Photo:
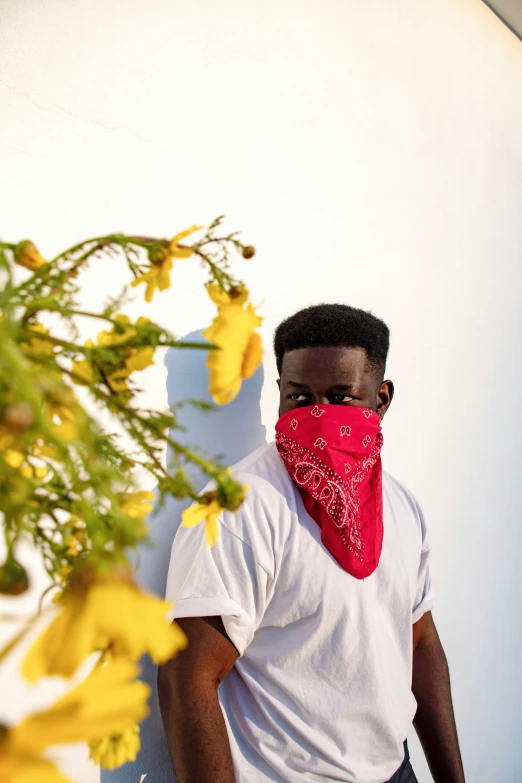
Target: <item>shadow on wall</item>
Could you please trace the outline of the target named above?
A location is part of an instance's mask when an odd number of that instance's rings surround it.
[[[261,422],[260,400],[264,377],[262,366],[252,378],[244,383],[239,394],[230,404],[208,414],[188,405],[180,409],[178,418],[188,432],[176,432],[176,439],[196,446],[208,456],[220,456],[224,463],[232,465],[266,442],[265,429]],[[157,667],[147,658],[140,660],[141,677],[151,688],[150,715],[141,725],[141,750],[136,761],[112,771],[101,770],[101,783],[141,783],[142,777],[146,775],[143,783],[176,783],[159,711],[156,682]],[[188,505],[187,501],[169,497],[162,509],[149,518],[153,546],[140,548],[137,573],[139,583],[145,588],[163,597],[165,589],[172,543],[180,522],[181,513]],[[170,349],[166,355],[168,404],[191,398],[212,402],[208,391],[208,371],[205,365],[207,355],[206,351]],[[201,491],[208,481],[195,467],[188,471]],[[186,341],[205,342],[199,330],[182,337]]]

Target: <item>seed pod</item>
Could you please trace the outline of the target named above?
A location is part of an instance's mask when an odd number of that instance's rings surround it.
[[[29,579],[26,570],[16,561],[12,555],[9,554],[5,562],[0,568],[0,594],[12,596],[17,596],[26,592],[29,587]]]
[[[256,252],[255,247],[250,245],[251,246],[245,246],[243,249],[242,254],[243,258],[248,260],[249,259],[253,258]]]
[[[18,434],[27,430],[32,424],[34,419],[32,409],[28,403],[22,401],[10,404],[5,410],[2,423],[5,429],[10,432]]]

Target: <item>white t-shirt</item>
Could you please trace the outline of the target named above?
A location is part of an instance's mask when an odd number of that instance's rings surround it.
[[[388,474],[383,473],[384,537],[380,565],[370,577],[359,581],[343,570],[321,543],[321,529],[305,510],[299,493],[273,444],[260,448],[236,466],[233,474],[251,488],[237,513],[224,512],[220,520],[220,538],[212,548],[206,547],[203,526],[179,529],[174,541],[167,585],[167,599],[177,602],[170,617],[221,616],[226,630],[241,656],[218,690],[229,736],[237,783],[300,783],[304,780],[338,783],[385,783],[404,761],[403,745],[417,708],[412,692],[412,624],[433,606],[434,596],[429,569],[429,547],[422,513],[410,492]]]

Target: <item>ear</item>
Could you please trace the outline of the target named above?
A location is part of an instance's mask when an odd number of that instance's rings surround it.
[[[279,388],[280,390],[281,381],[279,377],[277,380],[278,389]]]
[[[391,404],[394,394],[394,385],[392,381],[386,380],[381,384],[377,390],[376,399],[377,406],[376,411],[381,419],[383,418]]]

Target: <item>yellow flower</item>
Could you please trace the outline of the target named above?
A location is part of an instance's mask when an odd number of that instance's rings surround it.
[[[137,334],[136,329],[132,326],[130,318],[125,314],[117,314],[113,320],[120,322],[124,328],[120,331],[114,327],[111,331],[103,330],[97,334],[97,344],[104,347],[118,345],[124,343]],[[143,325],[150,322],[148,318],[141,316],[136,320],[136,325]]]
[[[42,323],[36,322],[38,323],[27,325],[29,330],[35,333],[35,337],[20,343],[20,346],[27,355],[52,355],[53,353],[54,347],[52,342],[45,339],[45,335],[49,335],[49,331]]]
[[[70,575],[73,569],[71,565],[67,561],[62,561],[56,569],[55,574],[59,580],[65,582]],[[59,596],[56,597],[59,598]]]
[[[0,778],[5,783],[70,783],[51,763],[41,757],[42,752],[53,745],[83,741],[96,742],[107,736],[124,734],[147,714],[147,700],[150,690],[146,684],[136,681],[137,669],[136,665],[124,659],[116,659],[105,665],[98,665],[82,683],[73,689],[48,709],[27,717],[18,724],[6,730],[0,738],[0,769],[3,773]]]
[[[54,460],[58,459],[58,454],[55,448],[46,443],[40,439],[38,439],[31,448],[33,456],[40,457],[46,457]]]
[[[48,401],[45,405],[46,411],[52,422],[53,428],[57,436],[62,438],[67,441],[71,441],[77,439],[79,433],[76,414],[74,408],[63,404],[58,404],[53,401]]]
[[[205,533],[207,546],[212,547],[219,537],[219,533],[217,521],[218,516],[223,512],[223,509],[215,499],[208,503],[199,503],[192,506],[185,510],[182,514],[182,526],[187,528],[195,526],[205,521]]]
[[[41,480],[46,477],[48,472],[46,468],[42,466],[36,466],[26,461],[27,459],[27,455],[18,449],[7,449],[3,455],[3,459],[4,463],[14,470],[18,471],[24,478],[35,479]]]
[[[153,261],[149,270],[134,280],[131,284],[134,287],[142,283],[146,283],[145,301],[151,302],[155,292],[156,288],[162,291],[170,288],[170,273],[173,267],[173,262],[174,258],[188,258],[194,253],[193,249],[189,247],[183,248],[179,247],[180,242],[187,236],[196,231],[201,230],[201,226],[194,225],[189,228],[175,235],[164,250],[159,259]]]
[[[34,466],[30,464],[25,464],[20,467],[19,471],[21,475],[25,478],[33,479],[42,480],[46,477],[48,472],[47,469],[41,466]]]
[[[108,736],[96,741],[89,743],[90,752],[90,756],[95,763],[106,769],[114,769],[126,763],[135,761],[140,748],[139,725],[135,723],[128,726],[120,735],[112,736]]]
[[[34,272],[47,263],[45,259],[41,255],[31,240],[24,240],[17,244],[14,251],[14,259],[16,263]]]
[[[80,542],[75,535],[69,535],[66,539],[65,543],[67,547],[66,555],[73,557],[77,556],[80,551],[81,551],[82,547]]]
[[[78,422],[83,416],[83,411],[71,389],[62,382],[59,376],[43,373],[37,381],[45,396],[44,411],[56,435],[64,440],[71,441],[77,439],[79,434]]]
[[[5,783],[70,783],[51,762],[42,757],[42,752],[52,745],[86,740],[92,742],[100,741],[104,734],[128,733],[135,730],[135,721],[143,718],[147,713],[146,702],[149,689],[144,683],[130,681],[136,676],[136,667],[128,661],[115,661],[105,666],[96,668],[84,682],[61,699],[51,708],[30,716],[17,725],[4,731],[0,737],[0,779]]]
[[[77,361],[73,361],[71,369],[77,378],[76,377],[72,379],[75,384],[79,385],[92,383],[94,378],[92,366],[87,360]],[[91,347],[88,343],[92,344],[90,340],[85,343],[86,347]]]
[[[128,373],[129,374],[135,371],[140,371],[153,364],[154,348],[153,346],[145,346],[145,347],[133,350],[132,354],[125,361],[125,366]]]
[[[148,491],[141,491],[123,495],[121,502],[121,508],[123,512],[134,519],[143,520],[146,515],[150,513],[155,497],[155,493]]]
[[[15,470],[19,470],[23,463],[25,459],[25,455],[21,452],[17,450],[13,449],[8,449],[5,453],[3,458],[5,463],[10,467]]]
[[[251,377],[261,362],[262,356],[262,347],[260,335],[254,331],[262,322],[262,318],[256,314],[255,308],[248,301],[249,292],[245,287],[233,295],[223,290],[216,284],[208,284],[207,290],[210,297],[218,306],[218,314],[209,328],[202,333],[206,339],[218,346],[218,349],[209,351],[207,363],[210,373],[210,384],[209,391],[216,403],[222,405],[232,401],[240,390],[243,379]]]
[[[170,605],[154,596],[143,592],[132,582],[108,578],[96,581],[88,588],[72,587],[64,592],[60,599],[61,611],[34,643],[22,665],[22,671],[27,680],[34,681],[42,676],[51,675],[71,676],[90,653],[102,649],[110,649],[114,656],[136,660],[144,653],[148,653],[155,662],[163,663],[186,646],[186,637],[178,626],[165,620]]]
[[[143,370],[154,363],[154,346],[135,347],[128,346],[122,360],[122,368],[107,374],[107,380],[109,385],[114,392],[123,392],[128,389],[126,380],[132,372]],[[114,328],[110,331],[104,330],[97,335],[97,346],[102,347],[108,347],[122,345],[136,335],[136,330],[131,324],[130,318],[124,314],[119,314],[114,318],[126,325],[122,332]],[[73,379],[76,384],[89,384],[93,382],[94,378],[93,368],[90,362],[86,360],[72,363],[72,370],[78,378]],[[138,326],[150,322],[146,317],[139,317],[136,322]],[[85,342],[85,347],[91,348],[96,347],[92,340]]]

